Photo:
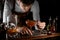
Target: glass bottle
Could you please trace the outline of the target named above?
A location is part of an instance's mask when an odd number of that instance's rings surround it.
[[[50,15],[48,26],[47,24],[47,31],[50,31],[51,24],[51,20],[52,20]]]
[[[50,30],[53,34],[55,31],[55,19],[54,19],[50,28]]]

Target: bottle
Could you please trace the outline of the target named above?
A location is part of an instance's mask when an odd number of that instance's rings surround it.
[[[52,20],[50,15],[48,26],[47,24],[47,31],[50,31],[51,24],[51,20]]]
[[[55,31],[55,19],[54,19],[50,28],[50,30],[53,34]]]
[[[49,32],[51,27],[51,23],[50,22],[47,26],[47,31]]]

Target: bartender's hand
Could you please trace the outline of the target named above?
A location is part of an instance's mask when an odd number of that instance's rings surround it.
[[[37,25],[38,25],[40,29],[44,29],[46,25],[46,22],[44,22],[38,21]]]
[[[46,25],[46,22],[37,21],[31,20],[27,20],[26,22],[27,26],[32,27],[36,25],[40,26],[39,27],[39,28],[44,29]]]
[[[26,27],[19,27],[21,28],[17,28],[17,32],[20,32],[23,36],[25,34],[32,35],[32,31]]]

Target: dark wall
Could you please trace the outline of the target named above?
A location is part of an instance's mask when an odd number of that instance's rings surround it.
[[[40,15],[41,21],[45,21],[48,25],[48,22],[51,15],[52,19],[52,20],[57,17],[59,19],[55,22],[57,22],[57,32],[60,32],[59,28],[60,30],[60,23],[59,25],[60,21],[60,17],[58,13],[57,14],[56,5],[56,0],[38,0],[40,7]]]
[[[38,0],[39,4],[40,4],[40,8],[41,14],[46,15],[52,15],[53,12],[55,15],[56,11],[56,0]]]
[[[56,17],[57,16],[59,15],[56,13],[56,0],[38,0],[40,7],[40,14],[41,20],[45,21],[49,21],[48,20],[51,15],[52,19]]]

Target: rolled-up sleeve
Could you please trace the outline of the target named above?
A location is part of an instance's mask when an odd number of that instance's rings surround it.
[[[5,0],[4,6],[3,15],[3,23],[6,23],[7,21],[7,15],[8,17],[11,13],[11,9],[9,3],[8,4],[7,0]]]
[[[36,1],[35,1],[31,9],[31,10],[33,13],[33,20],[40,20],[40,15],[39,12],[40,14],[40,10],[39,3]]]
[[[40,13],[39,15],[40,11],[40,7],[38,2],[36,1],[35,1],[31,9],[31,10],[33,13],[33,20],[37,21],[38,19],[40,22]],[[37,26],[35,24],[35,29],[38,30]]]

